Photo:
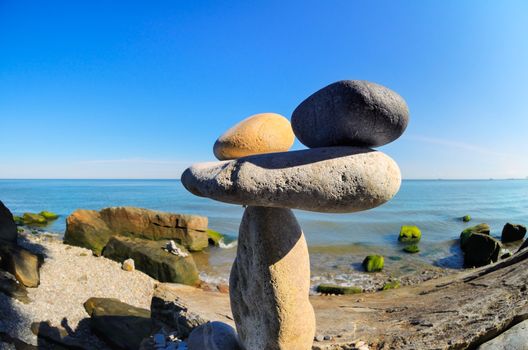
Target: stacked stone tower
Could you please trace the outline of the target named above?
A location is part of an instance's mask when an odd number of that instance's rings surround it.
[[[401,176],[397,164],[388,156],[371,148],[384,145],[397,139],[404,131],[408,122],[408,109],[406,103],[397,93],[380,85],[364,81],[338,81],[316,92],[300,104],[293,113],[290,125],[287,119],[279,115],[270,113],[255,115],[234,126],[217,140],[213,150],[220,162],[194,164],[182,174],[182,184],[193,194],[228,203],[246,205],[239,232],[237,255],[231,271],[230,284],[231,306],[241,343],[246,350],[305,350],[311,348],[315,330],[315,316],[309,300],[310,274],[309,256],[305,237],[291,209],[296,209],[332,213],[346,213],[370,209],[389,201],[399,191]],[[287,152],[294,142],[293,134],[310,149]]]

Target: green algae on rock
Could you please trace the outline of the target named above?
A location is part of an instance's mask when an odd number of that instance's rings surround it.
[[[421,237],[421,230],[416,226],[405,225],[401,227],[398,240],[401,242],[406,243],[417,243],[420,241]]]
[[[362,293],[363,291],[364,290],[360,287],[350,286],[341,286],[330,284],[321,284],[317,286],[316,290],[318,293],[327,294],[343,295],[354,294]]]
[[[207,229],[206,231],[207,233],[209,244],[210,245],[215,246],[219,246],[220,242],[224,239],[224,235],[217,231],[211,229]]]
[[[466,215],[462,217],[463,222],[467,222],[471,221],[471,217],[470,215]]]
[[[38,214],[43,217],[48,221],[55,220],[60,216],[52,212],[48,211],[42,211]]]
[[[419,253],[420,251],[419,247],[415,244],[414,244],[403,247],[403,251],[404,251],[408,253],[414,254],[415,253]]]
[[[364,268],[366,272],[377,272],[382,271],[382,270],[384,266],[384,257],[379,255],[368,255],[363,261],[362,265]]]
[[[467,241],[471,235],[476,233],[488,235],[490,234],[490,227],[487,223],[482,223],[465,229],[461,232],[460,239],[460,245],[463,250],[465,248],[464,247]]]
[[[47,219],[43,216],[39,214],[31,213],[27,212],[23,214],[23,221],[25,225],[30,225],[34,224],[39,225],[46,225],[47,223]]]
[[[390,281],[385,283],[381,289],[381,290],[385,291],[386,290],[399,288],[401,285],[399,281],[395,280],[394,281]]]

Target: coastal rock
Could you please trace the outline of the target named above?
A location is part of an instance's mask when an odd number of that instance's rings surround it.
[[[31,213],[27,212],[23,214],[22,218],[25,225],[45,225],[48,223],[46,218],[43,216],[39,214]]]
[[[360,211],[376,207],[386,202],[396,194],[400,187],[401,177],[397,164],[388,156],[380,152],[369,149],[353,147],[330,147],[252,156],[229,161],[196,164],[187,169],[182,175],[181,180],[186,189],[196,195],[234,204],[258,206],[291,208],[322,212],[333,212],[338,213]]]
[[[346,286],[342,286],[329,284],[321,284],[317,286],[316,291],[319,293],[325,294],[344,295],[362,293],[363,291],[361,287]]]
[[[333,146],[357,146],[372,147],[381,146],[396,140],[406,129],[409,117],[409,110],[403,98],[395,92],[383,86],[368,81],[344,80],[329,85],[314,93],[301,103],[294,111],[291,119],[294,132],[298,139],[309,148]]]
[[[29,303],[30,301],[27,290],[22,284],[18,282],[13,275],[7,272],[0,270],[0,292],[8,296],[16,299],[25,304]]]
[[[527,248],[528,248],[528,240],[525,240],[518,250],[518,252],[519,252],[524,249]]]
[[[219,246],[221,241],[224,239],[224,235],[214,230],[209,229],[206,231],[208,236],[209,244],[213,246]]]
[[[92,250],[95,255],[100,256],[103,249],[113,234],[110,229],[102,219],[100,213],[94,210],[87,210],[82,209],[77,210],[66,218],[66,229],[64,237],[64,243],[87,248]]]
[[[398,241],[405,243],[417,243],[420,241],[421,237],[421,230],[416,226],[402,226],[400,230]]]
[[[12,214],[8,208],[0,201],[0,241],[14,242],[15,243],[17,239],[17,227]]]
[[[187,345],[189,350],[242,350],[238,342],[238,338],[235,331],[231,326],[221,322],[208,322],[194,329],[187,340]]]
[[[214,145],[213,151],[217,159],[222,160],[234,159],[250,155],[277,152],[284,152],[289,150],[293,144],[295,138],[289,121],[284,117],[278,114],[272,113],[264,113],[251,116],[235,125],[219,137]]]
[[[382,271],[382,270],[384,266],[384,257],[379,255],[369,255],[363,260],[362,265],[366,272],[377,272]]]
[[[59,215],[56,214],[52,212],[48,211],[42,211],[38,214],[43,217],[48,221],[50,221],[58,219]]]
[[[100,255],[102,250],[112,235],[127,236],[153,240],[174,240],[192,251],[199,251],[208,246],[207,225],[209,220],[203,216],[168,213],[132,207],[113,207],[104,209],[99,212],[92,210],[77,210],[66,219],[65,243],[90,248],[96,255]]]
[[[464,222],[468,222],[471,221],[471,217],[470,215],[466,215],[462,217],[462,221]]]
[[[503,333],[491,340],[479,346],[477,350],[528,350],[528,321],[524,321],[516,325],[515,325]]]
[[[137,238],[113,236],[109,241],[104,250],[103,255],[108,258],[116,261],[121,262],[127,259],[133,259],[135,264],[135,268],[156,279],[161,282],[167,282],[180,283],[190,285],[197,285],[199,282],[198,271],[191,255],[184,257],[172,254],[163,249],[166,242],[160,241],[153,241]],[[187,252],[183,246],[178,246],[181,250]]]
[[[173,330],[178,338],[183,339],[187,338],[193,329],[210,321],[219,321],[234,326],[234,325],[228,298],[225,294],[210,291],[206,291],[192,287],[178,284],[161,283],[155,288],[151,303],[151,317],[155,327]]]
[[[472,234],[476,234],[476,233],[480,234],[489,235],[490,233],[490,227],[487,223],[482,223],[465,229],[461,232],[460,239],[460,245],[463,251],[466,243],[468,239]]]
[[[232,268],[230,279],[230,295],[231,307],[241,342],[246,349],[310,349],[315,331],[315,315],[308,298],[310,283],[310,269],[307,245],[301,229],[291,210],[287,209],[258,207],[249,206],[245,211],[240,227],[237,256]]]
[[[498,261],[500,250],[501,252],[501,245],[499,241],[489,235],[478,233],[474,233],[469,236],[465,243],[463,248],[464,254],[464,262],[466,267],[479,267]]]
[[[135,264],[133,259],[126,259],[122,264],[122,269],[126,271],[134,271],[135,269]]]
[[[527,230],[525,226],[516,224],[506,223],[502,231],[501,240],[503,243],[507,243],[521,240],[525,237]]]
[[[111,345],[120,349],[131,350],[137,350],[141,344],[142,340],[150,335],[151,328],[150,311],[132,306],[112,298],[90,298],[84,304],[85,310],[90,316],[90,326],[94,332],[100,336]]]
[[[10,273],[21,283],[26,287],[37,287],[40,282],[39,268],[41,258],[35,254],[17,245],[5,243],[5,244],[0,245],[0,267],[1,267]]]

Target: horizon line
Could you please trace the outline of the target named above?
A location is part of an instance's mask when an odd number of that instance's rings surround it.
[[[149,180],[158,181],[162,180],[173,181],[181,181],[181,178],[50,178],[4,178],[0,177],[0,181],[5,180]],[[511,177],[505,178],[403,178],[402,181],[485,181],[508,180],[528,180],[528,176],[523,178],[522,177],[516,178]]]

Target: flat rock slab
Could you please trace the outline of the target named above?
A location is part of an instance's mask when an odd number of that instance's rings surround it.
[[[227,203],[256,206],[290,208],[321,212],[329,212],[340,213],[362,211],[376,207],[390,200],[399,190],[401,179],[399,167],[392,159],[383,153],[366,148],[350,147],[328,147],[289,152],[274,153],[251,156],[229,161],[196,164],[187,169],[182,175],[181,180],[186,189],[198,196],[210,198]]]
[[[502,334],[480,346],[477,350],[501,350],[505,349],[510,350],[528,350],[528,321],[524,321],[514,326]]]
[[[517,322],[528,319],[528,290],[525,285],[528,278],[528,249],[512,257],[490,266],[465,271],[438,279],[428,281],[418,285],[380,292],[345,296],[315,296],[309,297],[316,315],[317,325],[316,335],[330,336],[330,340],[316,341],[311,349],[325,350],[350,349],[358,339],[364,341],[373,349],[459,349],[474,348],[492,339],[506,330]],[[189,287],[172,285],[173,291],[182,303],[189,305],[189,310],[199,313],[204,312],[203,319],[227,322],[232,317],[229,313],[229,299],[227,295],[220,293],[198,291]]]

